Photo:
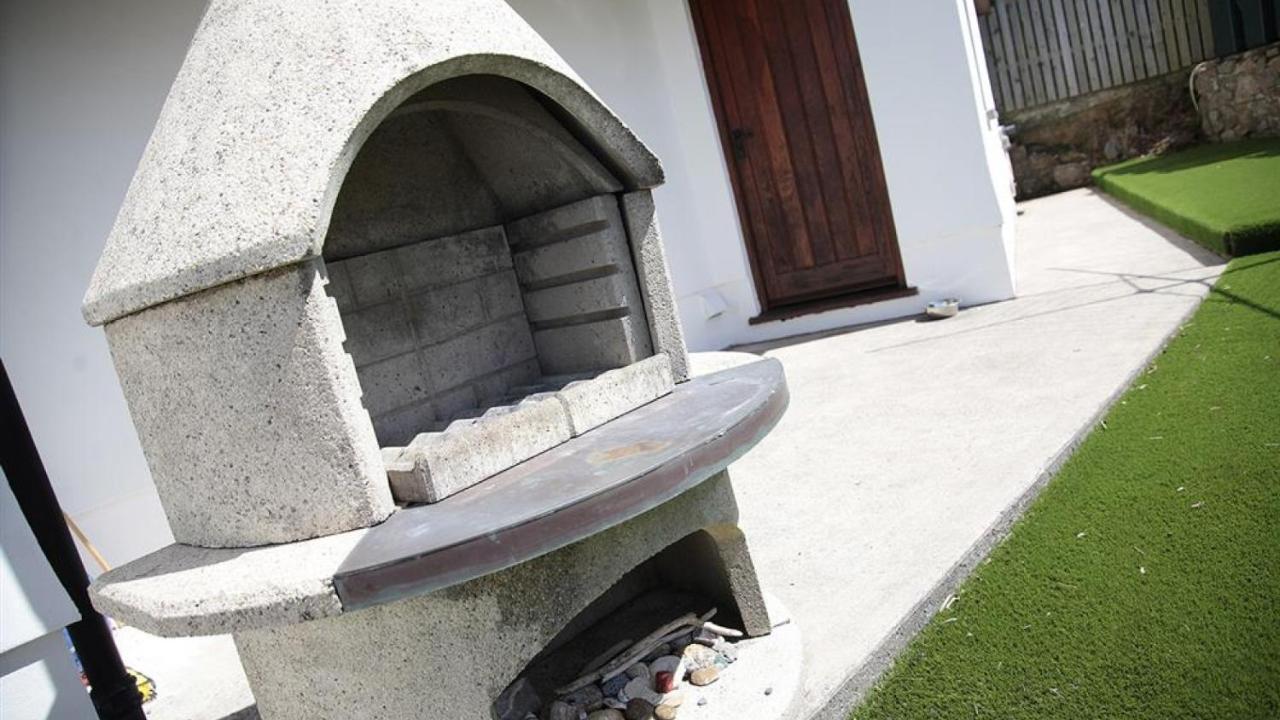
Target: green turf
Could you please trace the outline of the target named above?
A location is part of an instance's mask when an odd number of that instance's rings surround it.
[[[950,608],[937,613],[852,716],[859,720],[903,720],[941,718],[1074,719],[1280,718],[1280,252],[1234,260],[1210,296],[1162,354],[1140,376],[986,561],[964,582]]]
[[[1280,249],[1280,138],[1205,145],[1159,156],[1140,158],[1095,170],[1092,177],[1099,187],[1135,209],[1154,218],[1219,253],[1237,256]]]

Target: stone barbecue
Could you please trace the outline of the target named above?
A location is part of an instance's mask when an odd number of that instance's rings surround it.
[[[727,466],[767,433],[787,405],[785,382],[776,361],[759,362],[691,380],[650,191],[664,180],[658,160],[525,23],[500,0],[340,0],[303,6],[281,0],[212,0],[126,197],[84,302],[86,320],[102,325],[176,544],[106,574],[93,585],[95,605],[128,623],[161,635],[233,634],[263,718],[491,718],[493,703],[530,662],[658,582],[707,596],[749,637],[769,632],[769,620],[737,517]]]

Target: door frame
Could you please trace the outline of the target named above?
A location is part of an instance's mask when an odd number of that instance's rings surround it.
[[[889,253],[897,279],[896,285],[882,285],[867,289],[851,290],[830,297],[771,305],[753,230],[747,216],[746,195],[734,153],[729,120],[726,116],[725,103],[721,88],[710,73],[713,63],[703,12],[708,12],[703,0],[687,0],[701,63],[701,74],[710,98],[721,149],[732,188],[737,219],[744,243],[760,312],[747,321],[752,325],[835,309],[873,303],[917,294],[917,288],[908,285],[900,249],[880,144],[871,111],[869,93],[866,98],[874,143],[875,162],[881,174],[880,183],[885,188],[885,199],[888,205],[888,239]],[[865,74],[853,27],[852,10],[842,1],[848,16],[852,56],[857,60],[856,70],[861,76],[860,81],[865,89]]]

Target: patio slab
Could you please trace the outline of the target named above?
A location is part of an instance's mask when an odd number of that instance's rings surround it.
[[[956,318],[929,322],[911,319],[749,348],[783,362],[792,392],[791,409],[771,435],[733,468],[745,528],[763,585],[790,607],[805,639],[804,681],[792,717],[843,717],[899,649],[994,542],[1105,409],[1197,305],[1223,267],[1221,259],[1085,188],[1021,204],[1017,248],[1019,298],[1013,301],[965,309]]]
[[[927,322],[911,319],[744,348],[779,359],[785,366],[792,395],[790,409],[773,433],[732,468],[742,516],[762,584],[788,607],[803,637],[804,680],[788,714],[793,718],[842,717],[895,653],[997,539],[1103,410],[1197,305],[1221,270],[1221,259],[1086,189],[1022,203],[1017,246],[1019,299],[965,310],[950,320]],[[184,703],[149,709],[150,718],[222,718],[242,708],[246,688],[238,687],[222,708],[209,707],[213,694],[191,692]],[[160,661],[150,642],[142,659],[138,639],[119,637],[125,660],[145,673]],[[240,675],[234,654],[219,653],[204,677],[233,684]],[[715,365],[723,355],[695,354],[694,370]],[[173,648],[169,663],[183,661],[183,641],[163,640]],[[157,677],[161,694],[180,690]]]

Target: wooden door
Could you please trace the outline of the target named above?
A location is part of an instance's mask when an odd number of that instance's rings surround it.
[[[845,296],[851,303],[871,292],[905,287],[884,175],[847,0],[690,0],[708,81],[733,182],[740,217],[759,295],[766,312]]]

